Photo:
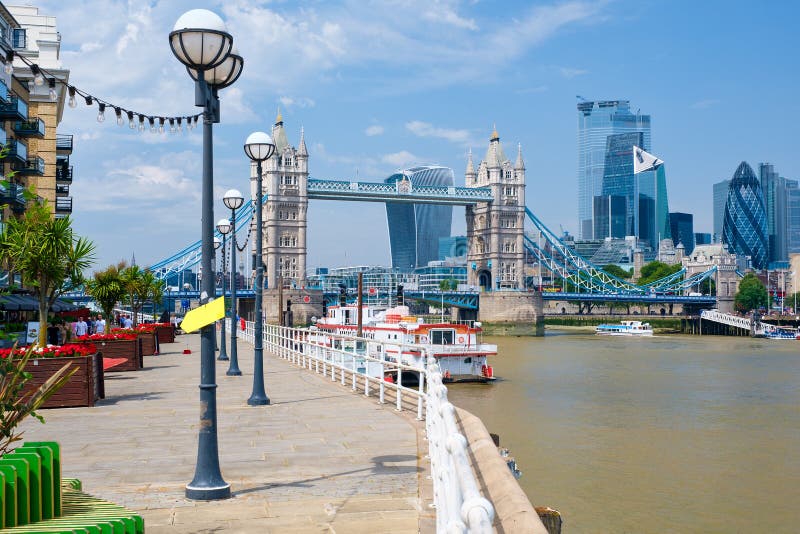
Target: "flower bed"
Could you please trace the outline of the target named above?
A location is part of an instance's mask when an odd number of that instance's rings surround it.
[[[103,383],[102,356],[98,355],[96,346],[91,342],[36,348],[24,370],[32,375],[25,385],[24,392],[29,392],[37,389],[65,364],[70,363],[72,367],[77,369],[66,384],[44,403],[43,408],[93,406],[96,400],[103,397]],[[0,349],[0,357],[4,358],[20,356],[27,349]]]
[[[142,356],[148,356],[157,354],[157,344],[155,332],[151,332],[131,329],[113,329],[109,332],[112,334],[132,334],[138,337],[140,341]]]
[[[164,343],[175,343],[175,328],[173,324],[167,323],[154,323],[146,326],[150,327],[154,327],[154,331],[156,335],[159,344]]]
[[[143,368],[143,360],[142,353],[139,347],[138,335],[130,333],[111,332],[107,334],[98,334],[83,336],[77,339],[82,343],[93,343],[102,354],[104,358],[110,358],[123,359],[124,361],[108,369],[109,372],[126,371],[137,371]]]

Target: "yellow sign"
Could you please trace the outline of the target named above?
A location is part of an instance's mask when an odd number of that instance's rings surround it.
[[[187,313],[179,327],[185,332],[192,332],[223,318],[225,314],[224,298],[220,297]]]

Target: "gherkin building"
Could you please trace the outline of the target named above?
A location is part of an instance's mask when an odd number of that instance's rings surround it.
[[[760,184],[753,170],[746,162],[742,162],[734,174],[729,186],[723,221],[723,243],[727,244],[730,251],[740,256],[750,256],[753,269],[767,268],[768,256],[767,221],[763,196]]]

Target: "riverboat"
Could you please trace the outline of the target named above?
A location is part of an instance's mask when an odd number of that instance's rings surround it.
[[[630,337],[653,336],[653,331],[649,323],[644,323],[640,321],[621,321],[621,324],[601,324],[596,327],[596,335],[611,336],[626,336]]]
[[[385,352],[379,356],[388,361],[423,368],[425,354],[433,355],[437,359],[443,375],[443,382],[490,382],[496,379],[487,357],[497,355],[497,345],[482,343],[480,337],[482,331],[480,322],[453,323],[449,322],[425,323],[422,318],[411,315],[407,306],[398,306],[386,310],[364,305],[362,309],[362,339],[373,340],[386,344]],[[311,339],[329,346],[344,345],[336,336],[354,337],[358,334],[358,305],[353,305],[327,307],[327,317],[318,320],[312,328],[314,335]],[[375,375],[376,365],[364,365],[370,374]],[[395,376],[393,371],[386,376]]]

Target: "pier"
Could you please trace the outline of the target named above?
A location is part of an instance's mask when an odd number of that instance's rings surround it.
[[[276,346],[275,328],[270,327],[273,337],[265,343],[266,392],[273,402],[264,408],[246,405],[252,379],[252,345],[240,340],[240,366],[245,376],[226,377],[227,362],[217,362],[220,462],[224,478],[232,485],[232,499],[209,502],[189,501],[184,496],[185,483],[190,482],[196,455],[197,425],[197,388],[200,335],[179,335],[174,344],[162,345],[161,355],[145,357],[144,371],[106,374],[106,398],[93,407],[42,411],[46,425],[30,420],[25,423],[26,440],[58,440],[62,447],[64,475],[80,478],[87,492],[137,511],[144,517],[148,532],[184,533],[206,531],[257,532],[436,532],[445,504],[434,508],[435,496],[426,426],[431,422],[420,416],[418,399],[410,395],[398,396],[374,383],[371,397],[350,388],[353,377],[327,364],[328,375],[317,373],[308,352],[281,342],[282,351],[270,350]],[[505,531],[546,532],[523,493],[502,462],[483,466],[478,462],[466,468],[476,474],[473,487],[461,487],[460,496],[478,492],[469,503],[478,517],[491,496],[513,494],[493,514],[494,527]],[[453,431],[465,434],[465,458],[484,458],[488,451],[474,452],[471,444],[487,442],[475,420],[465,426],[458,417]]]

